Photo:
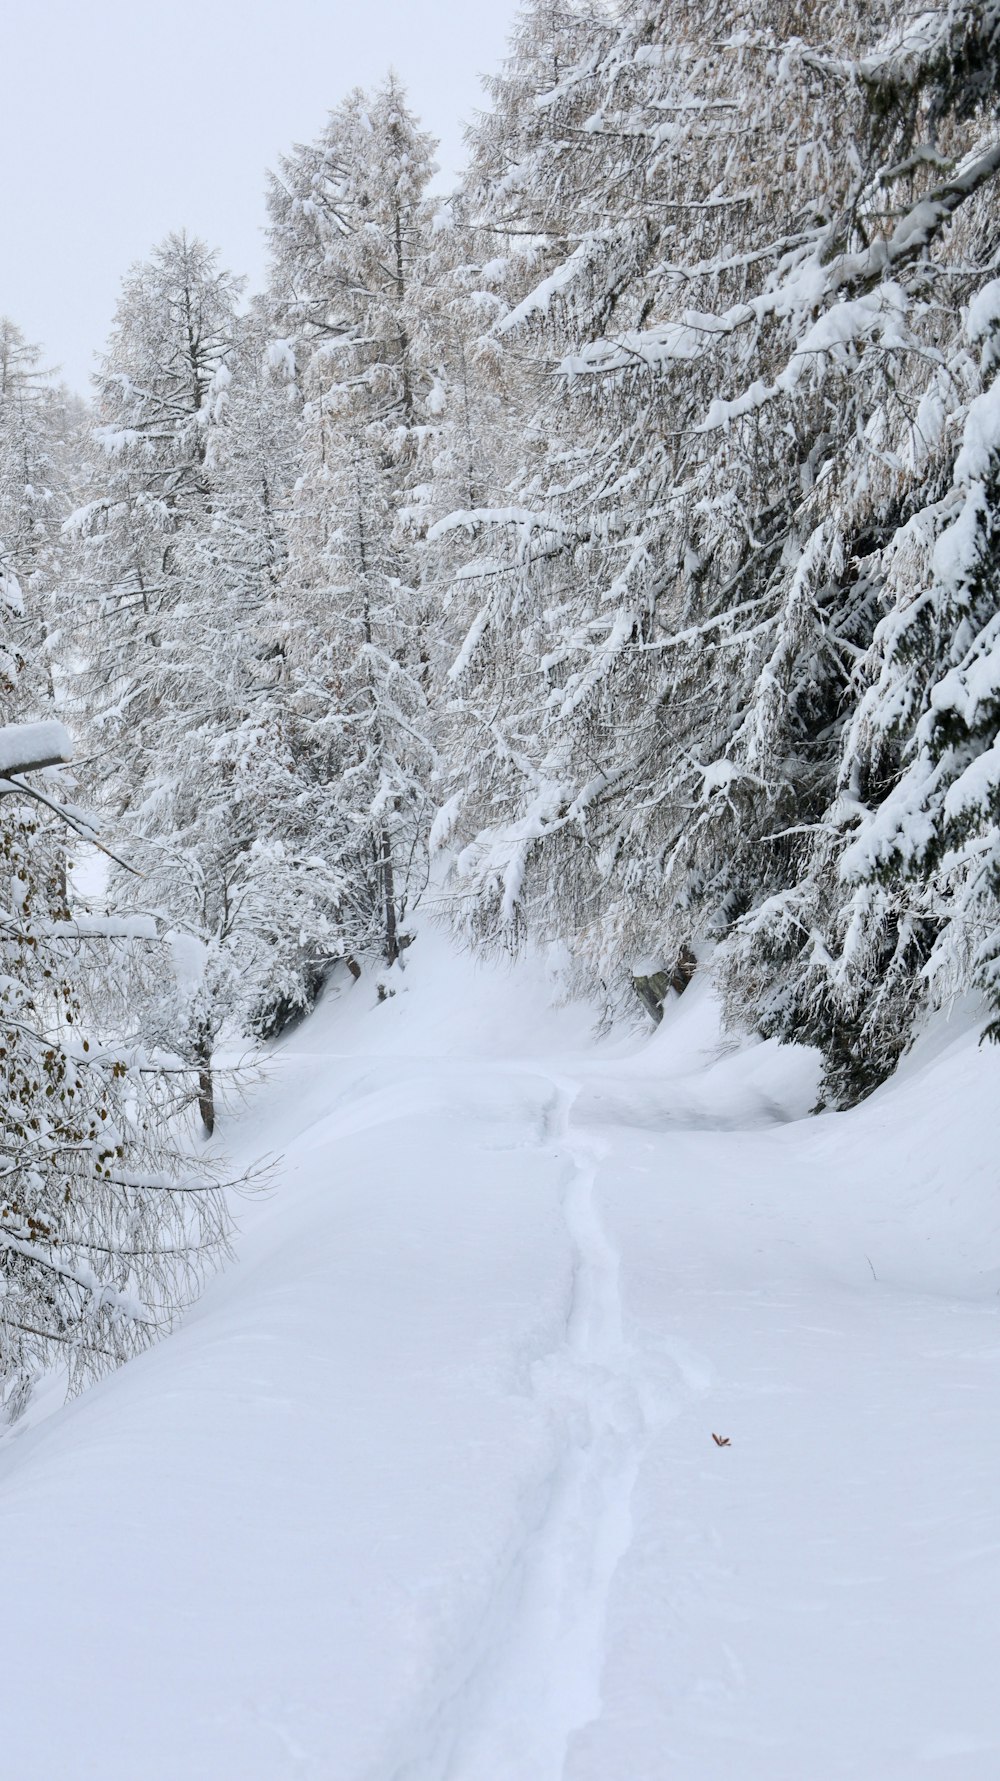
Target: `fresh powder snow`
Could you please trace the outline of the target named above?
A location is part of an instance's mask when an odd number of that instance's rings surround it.
[[[390,999],[378,1006],[369,979],[330,990],[315,1014],[267,1053],[261,1077],[220,1123],[237,1162],[273,1153],[269,1191],[242,1204],[236,1258],[169,1339],[65,1406],[45,1397],[0,1440],[0,1519],[8,1641],[1,1686],[3,1774],[19,1781],[611,1781],[990,1781],[1000,1770],[1000,1504],[995,1406],[1000,1364],[1000,1217],[993,1136],[977,1111],[995,1096],[997,1060],[960,1012],[933,1025],[892,1081],[854,1111],[810,1120],[818,1065],[808,1050],[722,1041],[709,988],[695,982],[652,1037],[591,1038],[588,1009],[556,1006],[540,965],[478,966],[426,926]]]

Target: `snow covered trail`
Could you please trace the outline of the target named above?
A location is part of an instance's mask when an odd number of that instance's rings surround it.
[[[1000,1205],[991,1120],[1000,1055],[945,1031],[856,1114],[806,1120],[812,1064],[778,1048],[723,1049],[696,990],[653,1042],[587,1048],[580,1010],[548,1014],[540,986],[432,958],[407,970],[415,988],[378,1010],[352,990],[279,1048],[234,1129],[246,1155],[282,1153],[277,1191],[246,1209],[237,1263],[211,1286],[175,1337],[84,1396],[0,1438],[0,1543],[5,1631],[0,1639],[0,1779],[14,1781],[909,1781],[993,1781],[1000,1772],[1000,1436]]]
[[[532,1393],[552,1427],[552,1458],[511,1551],[505,1558],[465,1663],[435,1706],[426,1729],[411,1726],[400,1762],[389,1765],[393,1781],[471,1781],[487,1775],[499,1781],[556,1781],[563,1774],[571,1735],[600,1714],[608,1594],[615,1571],[631,1540],[631,1498],[646,1441],[647,1419],[642,1380],[623,1332],[618,1258],[603,1225],[595,1188],[597,1166],[607,1149],[598,1139],[573,1135],[570,1120],[580,1083],[551,1076],[551,1097],[542,1109],[540,1142],[562,1165],[562,1209],[570,1251],[570,1278],[564,1325],[557,1345],[531,1367]]]

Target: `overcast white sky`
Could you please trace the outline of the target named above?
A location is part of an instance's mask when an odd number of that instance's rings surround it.
[[[411,103],[442,142],[438,159],[449,174],[462,163],[462,122],[482,101],[478,75],[497,68],[518,0],[25,0],[3,0],[4,91],[0,112],[0,312],[9,314],[76,388],[86,391],[94,353],[105,341],[123,271],[169,231],[184,226],[219,248],[226,263],[259,284],[262,274],[265,171],[289,145],[317,135],[330,108],[354,85],[371,85],[393,64],[409,88]]]

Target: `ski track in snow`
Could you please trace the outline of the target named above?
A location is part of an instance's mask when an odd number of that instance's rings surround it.
[[[570,1078],[546,1075],[547,1095],[535,1141],[563,1164],[562,1210],[570,1251],[570,1288],[562,1343],[532,1368],[532,1389],[552,1428],[554,1462],[502,1567],[458,1676],[453,1676],[416,1730],[411,1724],[402,1741],[408,1755],[377,1770],[377,1781],[539,1781],[561,1781],[574,1734],[600,1715],[607,1603],[615,1573],[632,1540],[631,1498],[654,1417],[640,1364],[623,1331],[618,1256],[604,1229],[596,1189],[596,1174],[607,1147],[597,1138],[574,1133],[570,1117],[580,1086]]]

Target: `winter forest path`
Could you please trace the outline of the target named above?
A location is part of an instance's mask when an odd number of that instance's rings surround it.
[[[998,1440],[1000,1222],[989,1138],[962,1137],[961,1096],[984,1093],[982,1053],[950,1049],[854,1115],[807,1121],[794,1059],[759,1048],[742,1060],[706,1050],[695,1006],[685,1042],[574,1053],[564,1033],[523,1031],[552,1050],[532,1057],[504,1032],[492,1056],[417,1015],[416,1004],[356,1020],[333,1007],[278,1049],[234,1130],[244,1154],[282,1153],[274,1195],[246,1208],[237,1257],[171,1340],[76,1402],[0,1441],[0,1520],[8,1630],[0,1673],[0,1773],[14,1781],[632,1781],[991,1781],[1000,1770]]]
[[[631,1496],[648,1433],[641,1379],[623,1332],[618,1256],[606,1235],[595,1191],[596,1170],[607,1149],[601,1141],[573,1135],[569,1122],[580,1084],[569,1078],[551,1077],[551,1098],[540,1107],[538,1146],[557,1161],[570,1273],[564,1316],[556,1345],[531,1365],[531,1394],[552,1428],[550,1463],[535,1492],[534,1506],[504,1558],[461,1673],[437,1705],[426,1731],[415,1726],[412,1743],[427,1745],[422,1755],[404,1754],[394,1775],[408,1778],[489,1775],[499,1780],[563,1775],[571,1735],[600,1714],[607,1593],[631,1538]]]

